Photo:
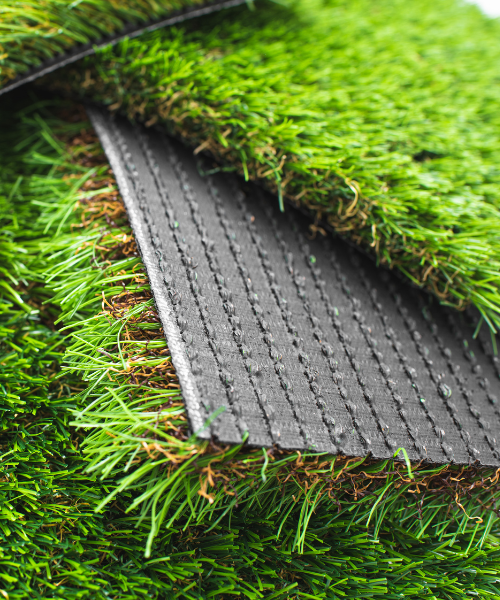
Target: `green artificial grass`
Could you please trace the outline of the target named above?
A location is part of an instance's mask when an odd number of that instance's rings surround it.
[[[67,103],[19,93],[0,104],[0,598],[15,599],[286,599],[339,600],[347,598],[500,599],[499,471],[469,467],[442,466],[231,447],[191,437],[178,384],[144,270],[112,174],[83,111]],[[259,3],[255,12],[241,11],[126,42],[52,78],[50,84],[103,102],[151,125],[160,124],[219,161],[320,214],[339,231],[453,305],[476,304],[492,327],[498,322],[499,243],[498,98],[498,27],[473,9],[448,0],[409,3],[393,0],[320,3],[302,0],[285,7]],[[43,4],[2,4],[3,80],[58,51],[128,21],[161,14],[163,4],[144,3],[50,2]],[[68,31],[56,34],[52,16],[63,6]],[[39,21],[22,19],[21,8],[39,15]]]
[[[483,16],[476,7],[455,0],[389,1],[293,0],[284,6],[262,1],[254,12],[238,9],[181,27],[162,30],[109,48],[48,79],[52,87],[102,103],[148,125],[159,124],[200,152],[210,153],[225,168],[231,168],[307,208],[386,265],[398,270],[414,283],[436,294],[443,303],[461,308],[474,304],[493,331],[500,323],[500,121],[499,100],[500,23]]]
[[[150,21],[164,16],[173,11],[201,4],[200,0],[122,0],[118,1],[94,0],[25,0],[21,2],[17,0],[3,0],[0,9],[0,88],[17,76],[38,65],[42,62],[68,50],[75,46],[92,42],[121,30],[125,25]]]
[[[0,494],[0,597],[12,599],[55,598],[257,599],[432,598],[500,598],[500,524],[497,516],[498,474],[491,470],[413,465],[392,461],[381,462],[248,449],[244,447],[222,448],[189,437],[181,398],[147,282],[116,187],[96,139],[82,113],[66,110],[60,117],[61,103],[34,100],[18,111],[15,100],[0,109],[3,134],[0,151],[0,262],[14,278],[1,290],[0,405],[2,412]]]

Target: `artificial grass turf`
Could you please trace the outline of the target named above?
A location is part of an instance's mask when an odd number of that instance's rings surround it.
[[[66,52],[76,46],[97,41],[101,38],[120,31],[126,25],[153,21],[174,11],[200,4],[200,0],[120,0],[119,2],[102,0],[57,0],[29,1],[5,0],[0,7],[0,89],[11,80],[59,54]]]
[[[0,594],[13,598],[345,598],[353,597],[422,598],[499,598],[499,522],[494,503],[498,495],[498,480],[494,472],[420,466],[409,480],[406,465],[389,461],[373,463],[287,453],[252,451],[242,448],[222,449],[190,439],[167,350],[142,267],[109,169],[85,118],[77,112],[69,122],[53,115],[56,107],[46,103],[30,106],[13,117],[13,108],[2,110],[5,143],[0,154],[2,218],[2,264],[19,278],[10,291],[3,289],[1,322],[10,332],[0,347],[4,415],[2,439]],[[9,393],[27,403],[14,411]],[[60,355],[66,345],[67,363],[62,372]],[[37,378],[19,382],[19,374]]]
[[[211,153],[225,168],[234,168],[246,177],[263,181],[270,189],[306,207],[379,260],[402,272],[407,278],[437,295],[442,302],[461,308],[473,303],[493,329],[500,323],[500,242],[499,181],[500,137],[498,72],[500,23],[483,17],[477,8],[452,0],[412,2],[393,0],[342,2],[338,0],[297,0],[282,6],[260,1],[255,12],[235,9],[220,16],[146,35],[105,50],[49,80],[53,88],[82,95],[151,125],[159,124],[200,151]]]
[[[498,481],[487,471],[417,468],[415,479],[408,479],[406,465],[390,462],[346,465],[346,460],[238,448],[222,449],[190,439],[175,379],[141,265],[110,174],[82,116],[73,125],[55,118],[46,107],[30,108],[14,119],[4,104],[2,135],[2,284],[2,325],[7,332],[1,350],[3,478],[1,588],[10,598],[145,597],[341,598],[345,597],[434,598],[498,597],[498,522],[493,502],[498,496]],[[207,56],[206,47],[187,29],[181,31],[169,65],[194,55],[194,64],[176,63],[196,71],[196,83],[207,64],[223,65],[213,78],[224,84],[226,71],[242,86],[243,45],[235,42],[234,73],[227,51]],[[279,83],[266,70],[259,81],[250,76],[260,65],[247,63],[248,83],[258,91],[263,76],[275,94]],[[296,122],[283,88],[279,101],[289,112],[290,123],[278,123],[293,142]],[[253,23],[243,28],[236,19],[230,27],[240,26],[244,41],[260,36]],[[208,84],[193,98],[198,101],[209,91],[215,99],[217,91]],[[271,14],[277,24],[283,11],[266,10],[263,20]],[[183,109],[197,110],[190,95]],[[61,357],[65,345],[67,362],[61,374]],[[350,202],[350,188],[339,189]]]

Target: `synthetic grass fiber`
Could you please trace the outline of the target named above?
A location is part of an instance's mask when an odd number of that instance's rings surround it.
[[[184,411],[166,345],[116,187],[92,130],[81,113],[36,100],[20,111],[17,98],[2,106],[1,189],[1,263],[14,278],[2,289],[1,402],[4,417],[2,435],[0,594],[9,599],[40,598],[292,598],[337,599],[353,597],[422,598],[498,598],[499,530],[496,508],[498,477],[493,471],[413,465],[412,478],[406,463],[374,462],[295,453],[251,451],[241,447],[221,448],[189,437]],[[66,345],[66,364],[61,371],[61,356]]]
[[[367,460],[218,446],[191,438],[167,345],[113,178],[83,113],[23,94],[0,103],[0,365],[1,456],[0,463],[0,597],[9,599],[264,598],[338,599],[359,598],[499,599],[500,580],[498,474],[491,470]],[[492,323],[498,313],[498,24],[482,17],[475,8],[443,0],[410,3],[382,0],[377,3],[299,3],[284,7],[260,3],[254,13],[234,11],[231,17],[158,33],[103,52],[99,58],[57,75],[59,89],[77,91],[151,124],[158,123],[223,164],[314,210],[345,235],[449,303],[462,307],[472,301]],[[60,39],[49,16],[56,3],[46,2],[38,25],[13,13],[2,41],[5,80],[61,50],[100,34],[93,12],[81,41],[76,26]],[[99,3],[101,14],[119,14],[115,4]],[[74,2],[72,11],[98,5]],[[116,26],[132,19],[128,9]],[[1,9],[22,6],[3,2]]]
[[[41,65],[58,55],[66,54],[71,50],[120,32],[123,28],[154,21],[176,11],[201,4],[200,0],[127,0],[118,2],[102,0],[56,0],[28,1],[6,0],[0,7],[0,90],[10,81]]]
[[[416,284],[436,294],[442,302],[461,308],[472,302],[493,329],[500,323],[500,231],[499,198],[500,123],[498,73],[500,24],[483,16],[476,7],[450,0],[407,2],[403,0],[356,0],[352,2],[299,0],[282,6],[260,1],[255,12],[235,9],[220,17],[160,31],[117,45],[52,78],[52,87],[85,96],[151,125],[159,123],[199,152],[208,152],[224,166],[261,181],[273,191],[307,208],[383,263],[394,267]]]

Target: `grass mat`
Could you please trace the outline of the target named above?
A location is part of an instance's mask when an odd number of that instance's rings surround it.
[[[261,180],[274,192],[308,208],[381,262],[397,269],[413,282],[437,295],[443,303],[461,308],[473,303],[493,330],[500,322],[500,171],[500,137],[498,70],[500,24],[483,16],[477,8],[452,0],[426,0],[416,3],[394,0],[341,2],[336,0],[296,0],[283,6],[261,1],[254,13],[237,9],[213,18],[143,36],[108,49],[49,80],[54,88],[96,100],[150,125],[160,124],[201,152],[208,152],[227,168],[234,168],[247,178]]]
[[[345,458],[220,447],[212,443],[199,443],[189,436],[178,388],[144,273],[115,185],[96,138],[82,114],[48,101],[35,101],[19,110],[14,99],[0,110],[4,134],[0,154],[0,250],[2,263],[0,373],[1,440],[0,595],[5,598],[192,598],[343,598],[383,596],[389,598],[499,598],[500,545],[497,511],[498,475],[494,471],[413,465],[412,478],[406,463],[351,460]]]
[[[52,58],[73,48],[99,39],[120,31],[126,25],[145,22],[162,17],[173,11],[201,4],[199,0],[120,0],[120,2],[111,2],[103,0],[44,0],[43,2],[31,0],[20,2],[16,0],[7,0],[2,2],[0,9],[0,88],[16,77]]]

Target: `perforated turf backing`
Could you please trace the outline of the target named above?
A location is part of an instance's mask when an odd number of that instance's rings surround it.
[[[209,167],[187,149],[159,133],[131,125],[93,108],[88,110],[115,174],[145,263],[184,396],[192,428],[202,437],[213,435],[221,442],[238,443],[246,430],[250,445],[337,452],[354,455],[392,456],[396,448],[405,447],[410,458],[442,462],[500,464],[500,403],[500,361],[494,356],[486,329],[482,330],[478,340],[472,339],[474,317],[442,309],[437,302],[400,282],[340,240],[319,234],[312,240],[309,220],[290,206],[280,214],[277,199],[229,174],[201,173]],[[223,409],[209,427],[202,428],[210,416]]]

